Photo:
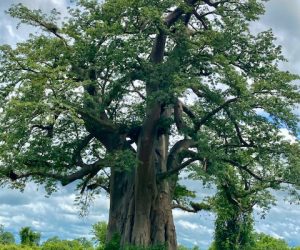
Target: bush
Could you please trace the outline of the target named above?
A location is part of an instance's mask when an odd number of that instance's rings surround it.
[[[76,240],[71,240],[73,241],[65,240],[59,240],[55,241],[48,241],[44,243],[41,247],[41,250],[87,250]]]
[[[274,237],[261,233],[259,234],[255,234],[255,248],[254,246],[253,250],[290,250],[290,248],[287,243],[283,240],[274,238]]]
[[[34,246],[18,245],[13,244],[5,245],[0,244],[0,249],[3,250],[39,250],[39,248]]]

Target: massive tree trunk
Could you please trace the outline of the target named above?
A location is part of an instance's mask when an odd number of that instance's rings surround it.
[[[147,122],[140,133],[137,151],[138,166],[132,172],[118,172],[112,169],[111,182],[111,198],[108,237],[110,240],[115,232],[121,235],[121,246],[128,244],[144,246],[155,245],[166,245],[168,250],[175,250],[177,245],[175,228],[173,220],[171,204],[172,200],[169,182],[167,179],[161,179],[157,178],[158,175],[167,171],[167,163],[169,140],[167,134],[159,134],[157,127],[157,120],[164,116],[170,115],[169,110],[161,111],[160,105],[155,109],[151,109],[151,121]]]
[[[154,245],[166,245],[168,249],[172,250],[176,249],[176,234],[173,220],[171,204],[172,199],[169,184],[167,180],[156,180],[157,173],[166,171],[166,162],[167,152],[165,149],[167,146],[167,139],[163,136],[157,139],[150,155],[146,157],[150,161],[141,161],[137,168],[130,172],[119,172],[112,170],[111,180],[110,209],[108,233],[108,240],[112,239],[113,235],[117,232],[121,237],[121,245],[123,246],[128,244],[145,246]],[[148,149],[149,144],[139,145],[138,155],[141,155],[140,151],[146,146]]]

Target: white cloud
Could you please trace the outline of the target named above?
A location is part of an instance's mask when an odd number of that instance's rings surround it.
[[[198,224],[189,222],[190,221],[179,220],[178,223],[180,225],[184,228],[187,229],[196,230],[194,229],[199,229],[200,227]]]
[[[285,128],[281,128],[280,131],[280,136],[282,136],[284,141],[287,141],[291,143],[296,143],[296,140],[297,138],[289,132],[289,130]]]
[[[256,230],[273,236],[273,237],[280,238],[285,240],[292,246],[300,245],[300,237],[299,239],[300,231],[300,222],[299,224],[300,212],[299,205],[291,204],[285,200],[286,193],[282,192],[276,192],[275,195],[278,201],[276,206],[271,209],[264,220],[260,219],[260,211],[256,209],[255,218]]]
[[[79,210],[74,204],[74,189],[75,185],[70,186],[62,189],[48,198],[45,197],[46,193],[42,189],[38,189],[37,185],[31,184],[25,189],[24,193],[20,193],[16,190],[1,189],[0,194],[1,203],[0,206],[0,224],[3,224],[7,230],[13,232],[16,236],[21,227],[30,226],[35,230],[42,232],[42,238],[45,239],[57,235],[62,238],[68,239],[85,236],[91,237],[91,225],[101,220],[107,220],[108,216],[108,201],[106,196],[101,195],[97,198],[94,206],[92,206],[88,216],[83,218],[79,216]]]
[[[184,218],[185,217],[189,217],[193,216],[193,214],[179,209],[174,209],[173,211],[173,215],[174,219]]]

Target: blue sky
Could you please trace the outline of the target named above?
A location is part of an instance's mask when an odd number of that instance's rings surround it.
[[[74,185],[63,188],[47,199],[42,187],[38,188],[35,184],[29,184],[23,193],[14,190],[0,189],[0,224],[4,225],[7,230],[16,234],[22,226],[29,226],[41,232],[43,239],[57,235],[63,238],[91,237],[91,224],[101,220],[107,220],[109,203],[107,197],[103,194],[96,198],[90,209],[90,213],[84,218],[80,217],[78,209],[74,204]],[[253,32],[261,31],[272,28],[277,38],[277,43],[282,45],[284,53],[289,62],[280,66],[300,75],[300,0],[271,0],[266,5],[266,12],[259,22],[252,25]],[[260,219],[259,211],[256,211],[255,224],[257,230],[287,240],[290,245],[300,245],[300,207],[284,201],[284,193],[277,193],[278,205],[271,209],[264,220]],[[208,213],[190,214],[176,209],[174,215],[179,242],[188,246],[195,244],[199,245],[202,249],[207,249],[213,237],[213,226],[214,218],[213,214]],[[33,31],[26,26],[22,26],[16,31],[17,22],[4,14],[4,10],[8,9],[11,4],[21,2],[32,8],[40,8],[45,11],[55,8],[66,14],[66,7],[69,1],[65,0],[0,0],[0,44],[14,44],[25,39],[29,32]],[[190,185],[196,190],[200,197],[209,194],[212,190],[204,189],[197,183],[190,181]],[[294,111],[300,115],[300,108]]]

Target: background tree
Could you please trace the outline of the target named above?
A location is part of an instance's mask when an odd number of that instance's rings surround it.
[[[257,234],[255,234],[255,245],[253,248],[253,250],[287,250],[292,249],[294,248],[290,248],[286,242],[284,240],[275,238],[271,236],[261,233]]]
[[[247,250],[252,249],[254,244],[253,237],[254,228],[253,227],[253,222],[252,213],[254,204],[249,204],[251,201],[248,196],[243,199],[238,199],[236,196],[237,190],[237,185],[228,185],[228,180],[223,180],[222,183],[223,186],[219,187],[218,193],[216,194],[215,201],[215,208],[217,217],[215,223],[215,231],[214,235],[215,241],[215,249],[230,250]],[[234,181],[234,178],[231,180]]]
[[[0,244],[7,245],[7,244],[11,244],[15,243],[15,239],[13,234],[4,230],[4,226],[0,224]]]
[[[22,227],[19,233],[22,246],[23,245],[34,246],[38,246],[41,238],[41,234],[39,232],[35,232],[29,227]]]
[[[105,248],[106,239],[107,233],[107,223],[103,221],[101,221],[92,225],[92,234],[94,235],[93,239],[96,243],[97,245],[97,249],[99,249],[100,250]]]
[[[249,246],[244,245],[243,247],[245,247],[242,249],[257,250],[293,250],[298,248],[296,247],[289,247],[287,243],[284,240],[275,238],[269,235],[267,235],[263,233],[257,233],[253,232],[253,241],[251,246],[247,245]],[[216,245],[221,243],[212,242],[214,243],[210,246],[209,250],[214,250],[221,249]],[[224,243],[225,249],[229,249]]]
[[[188,170],[191,177],[216,180],[219,172],[229,163],[238,173],[237,178],[245,180],[250,193],[270,184],[278,189],[282,182],[289,183],[292,193],[296,196],[299,177],[299,141],[292,144],[282,141],[281,131],[283,127],[296,136],[298,120],[292,110],[299,101],[299,93],[295,83],[296,76],[278,69],[277,65],[283,58],[279,47],[273,44],[274,38],[270,30],[253,36],[248,29],[249,22],[256,20],[263,11],[263,1],[257,0],[230,1],[196,0],[161,1],[159,6],[156,1],[124,0],[109,0],[99,4],[97,0],[78,0],[78,7],[71,8],[69,17],[62,23],[58,22],[58,13],[54,9],[49,16],[38,10],[30,10],[21,4],[13,6],[7,13],[24,23],[40,28],[41,32],[12,48],[6,45],[1,47],[0,100],[0,182],[21,190],[28,181],[44,184],[49,193],[56,190],[56,183],[67,184],[78,180],[78,189],[85,198],[77,201],[85,205],[91,196],[103,189],[110,194],[110,209],[107,239],[119,234],[122,244],[146,245],[165,244],[171,250],[177,248],[172,212],[172,207],[185,208],[175,196],[179,171]],[[198,211],[202,208],[191,203],[187,209]],[[253,179],[258,180],[251,186]]]

